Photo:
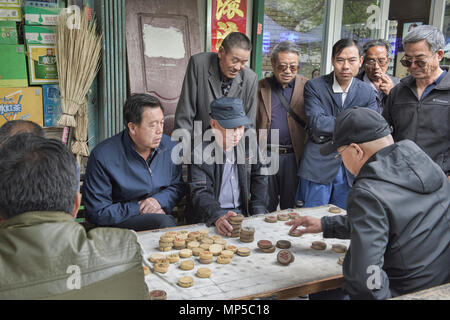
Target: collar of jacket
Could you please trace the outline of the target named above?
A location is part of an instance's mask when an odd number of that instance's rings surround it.
[[[123,132],[124,140],[124,148],[130,152],[134,154],[136,154],[140,156],[138,152],[137,152],[135,148],[134,143],[129,135],[128,129],[124,129],[124,134]],[[164,138],[164,133],[163,135],[160,144],[157,148],[154,149],[155,154],[159,152],[165,151],[167,147],[166,142]]]
[[[438,84],[435,88],[435,89],[440,90],[450,90],[450,73],[448,68],[446,67],[441,67],[441,69],[447,71],[447,73],[444,77]],[[406,77],[405,77],[400,80],[400,82],[409,87],[416,87],[415,80],[415,78],[410,75]]]
[[[216,98],[219,98],[223,96],[221,92],[222,77],[219,65],[219,58],[216,52],[212,57],[209,68],[208,73],[209,71],[209,80],[212,86]],[[236,91],[243,81],[241,74],[245,70],[241,70],[233,80],[228,96],[232,97],[236,95]]]
[[[31,211],[29,212],[23,213],[3,221],[0,225],[0,229],[17,228],[31,226],[40,224],[44,223],[55,222],[65,222],[74,221],[73,217],[69,214],[61,211]]]

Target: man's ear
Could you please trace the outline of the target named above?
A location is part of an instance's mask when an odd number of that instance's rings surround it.
[[[75,219],[76,217],[81,204],[81,197],[82,197],[80,192],[76,192],[74,203],[74,207],[72,213],[73,218]]]
[[[210,119],[210,124],[211,128],[216,129],[216,125],[214,119]]]
[[[351,145],[350,146],[355,149],[355,156],[356,156],[358,160],[362,160],[364,157],[364,151],[359,145],[355,143],[351,143]]]

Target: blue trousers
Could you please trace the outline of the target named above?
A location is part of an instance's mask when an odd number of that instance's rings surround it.
[[[351,188],[347,182],[346,172],[343,165],[342,165],[333,181],[329,184],[320,184],[301,178],[300,177],[299,185],[297,189],[296,200],[303,200],[305,203],[304,208],[320,206],[328,204],[333,204],[341,208],[346,209],[346,202],[347,196]]]
[[[116,225],[114,227],[129,229],[136,231],[141,231],[171,227],[175,227],[176,223],[175,219],[172,215],[160,214],[143,214],[145,215],[140,215],[132,217],[127,220]]]

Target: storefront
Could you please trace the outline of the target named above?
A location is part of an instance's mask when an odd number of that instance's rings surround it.
[[[94,11],[102,37],[102,66],[92,88],[88,106],[89,120],[88,140],[90,149],[103,140],[123,130],[122,106],[129,93],[146,92],[158,96],[166,108],[166,133],[171,134],[174,115],[186,67],[191,55],[205,51],[216,51],[224,37],[231,31],[240,31],[247,34],[253,42],[253,48],[249,65],[261,78],[271,75],[270,53],[275,45],[284,40],[291,40],[300,46],[301,50],[299,73],[310,79],[314,71],[324,74],[331,72],[331,50],[334,43],[344,37],[352,37],[363,43],[373,39],[384,38],[392,44],[392,58],[388,73],[400,77],[406,76],[406,70],[398,63],[403,51],[401,40],[409,29],[419,24],[432,24],[444,31],[448,43],[443,64],[450,64],[450,1],[440,0],[187,0],[183,1],[173,0],[159,1],[150,0],[66,0],[64,5],[90,6]],[[58,3],[57,0],[40,2]],[[21,25],[20,19],[16,19],[17,25]],[[31,82],[24,85],[35,85]]]

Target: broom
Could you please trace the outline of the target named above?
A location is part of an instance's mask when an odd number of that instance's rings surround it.
[[[76,127],[77,123],[74,117],[81,106],[86,103],[86,95],[100,67],[101,39],[101,35],[96,34],[97,25],[94,17],[90,22],[88,16],[89,12],[85,9],[81,15],[80,20],[79,28],[75,27],[71,28],[68,27],[68,20],[71,16],[64,10],[61,12],[56,30],[56,56],[61,99],[62,114],[58,120],[58,125],[66,127]]]

